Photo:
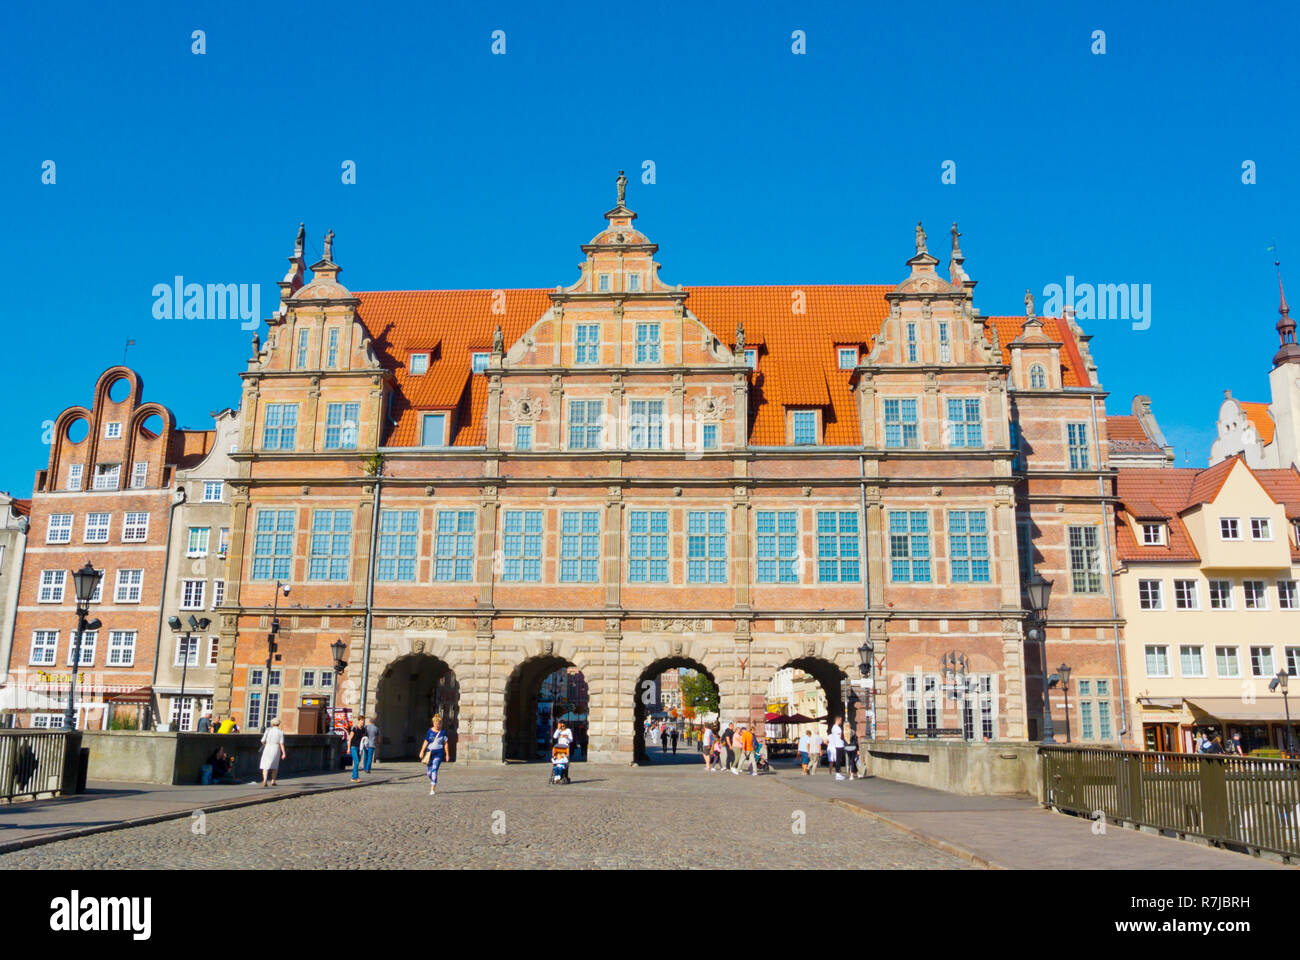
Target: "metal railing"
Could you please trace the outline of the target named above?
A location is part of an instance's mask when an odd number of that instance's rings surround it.
[[[1103,817],[1259,851],[1268,851],[1290,857],[1300,857],[1300,761],[1207,754],[1191,754],[1045,746],[1040,748],[1044,805],[1096,819]]]
[[[76,766],[68,762],[69,736],[65,731],[0,730],[0,799],[9,801],[22,797],[34,797],[43,794],[71,793],[76,783],[65,783],[65,777],[75,774]],[[80,736],[74,738],[79,748]]]

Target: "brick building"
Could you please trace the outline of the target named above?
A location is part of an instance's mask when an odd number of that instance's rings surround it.
[[[874,686],[853,717],[865,731],[865,707],[874,707],[878,737],[900,737],[908,727],[958,727],[968,738],[1015,739],[1038,735],[1043,660],[1068,657],[1077,677],[1104,678],[1124,698],[1119,618],[1112,589],[1114,514],[1103,388],[1074,319],[1025,316],[981,316],[954,225],[948,280],[940,276],[920,225],[900,284],[690,288],[661,281],[656,246],[634,226],[620,175],[617,202],[584,252],[579,279],[550,290],[352,292],[341,284],[330,234],[308,280],[301,231],[265,345],[256,339],[244,378],[232,503],[229,573],[221,615],[215,707],[254,728],[276,711],[294,731],[297,705],[333,667],[332,642],[348,646],[340,701],[379,716],[386,757],[412,753],[431,713],[454,695],[460,755],[480,759],[527,755],[538,686],[558,668],[578,668],[588,687],[591,758],[626,760],[641,748],[639,684],[672,666],[703,670],[719,685],[723,721],[753,714],[776,670],[797,666],[824,685],[831,714],[844,710],[840,682],[858,676],[859,645],[873,643]],[[1046,657],[1023,639],[1022,579],[1035,570],[1053,580]],[[264,673],[272,605],[282,585],[278,664]],[[963,668],[945,673],[947,653]]]

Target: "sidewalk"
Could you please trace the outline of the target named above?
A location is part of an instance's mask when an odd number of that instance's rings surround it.
[[[280,778],[276,787],[261,788],[259,780],[249,784],[203,786],[91,781],[85,794],[0,805],[0,852],[133,826],[190,816],[195,809],[207,812],[402,779],[423,775],[423,767],[414,761],[376,764],[369,775],[362,773],[359,784],[351,784],[350,770],[313,773]]]
[[[979,865],[997,869],[1123,869],[1190,870],[1294,869],[1279,862],[1108,824],[1104,833],[1094,834],[1092,821],[1049,811],[1028,798],[964,796],[876,778],[839,782],[822,770],[809,778],[781,763],[782,780],[795,789],[835,803],[884,822]]]

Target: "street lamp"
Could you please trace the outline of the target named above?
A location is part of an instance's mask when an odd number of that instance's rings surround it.
[[[1065,696],[1065,715],[1067,743],[1071,743],[1071,737],[1068,694],[1068,686],[1071,669],[1068,665],[1063,662],[1058,668],[1057,675],[1059,676],[1061,685]]]
[[[269,725],[269,710],[270,678],[273,661],[277,654],[278,647],[276,638],[280,628],[278,617],[278,601],[281,593],[287,597],[290,592],[290,584],[277,580],[275,586],[271,627],[267,637],[268,651],[264,689],[263,707],[261,720],[263,732]]]
[[[83,568],[72,572],[76,601],[76,612],[78,620],[78,629],[74,637],[73,645],[72,668],[70,675],[68,701],[64,718],[64,727],[68,730],[76,729],[75,688],[77,671],[80,666],[80,650],[82,637],[87,629],[99,630],[101,623],[98,619],[87,621],[88,607],[103,576],[103,571],[96,570],[88,560]]]
[[[1047,669],[1046,644],[1046,622],[1051,591],[1054,582],[1043,578],[1035,572],[1034,578],[1025,585],[1030,608],[1035,620],[1035,626],[1028,631],[1029,640],[1041,642],[1041,659],[1043,683],[1044,712],[1042,736],[1042,743],[1055,743],[1055,736],[1051,711]]]
[[[1289,712],[1288,689],[1288,673],[1284,670],[1279,672],[1269,683],[1269,691],[1273,692],[1280,687],[1283,696],[1286,721],[1286,755],[1295,754],[1295,749]]]
[[[865,731],[869,738],[874,739],[874,683],[871,679],[873,664],[874,643],[867,638],[857,649],[859,662],[858,666],[867,695],[868,722]]]
[[[180,639],[184,642],[184,652],[183,671],[179,699],[182,706],[180,715],[183,716],[188,666],[192,648],[197,655],[197,648],[193,635],[194,631],[206,631],[210,625],[210,619],[205,617],[200,619],[190,614],[189,621],[190,630],[181,635]],[[169,619],[168,624],[174,632],[180,634],[182,627],[182,623],[179,617],[173,615]]]

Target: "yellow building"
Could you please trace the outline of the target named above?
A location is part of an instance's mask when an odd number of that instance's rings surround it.
[[[1300,549],[1300,474],[1294,469],[1253,469],[1238,455],[1205,469],[1121,469],[1117,475],[1117,539],[1120,595],[1125,625],[1127,691],[1120,718],[1103,717],[1096,709],[1111,692],[1096,690],[1083,679],[1070,685],[1075,740],[1105,739],[1095,731],[1100,723],[1115,722],[1127,727],[1124,742],[1147,749],[1193,752],[1201,730],[1222,736],[1225,745],[1238,733],[1245,751],[1284,748],[1287,706],[1279,682],[1274,693],[1268,688],[1279,672],[1292,679],[1300,668]],[[1292,734],[1300,744],[1300,725],[1293,709]]]

